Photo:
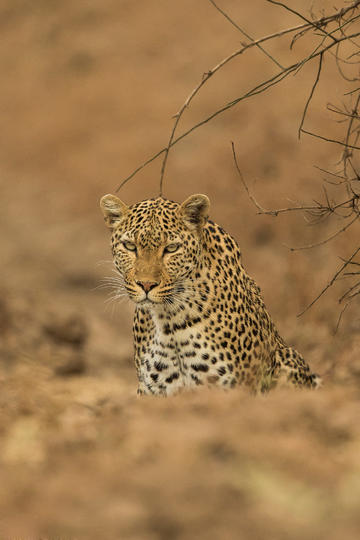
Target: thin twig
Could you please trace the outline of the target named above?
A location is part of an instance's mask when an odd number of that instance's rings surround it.
[[[357,88],[348,92],[344,94],[345,96],[353,94],[360,91],[360,87],[357,87]]]
[[[312,21],[303,16],[302,14],[279,1],[275,0],[266,0],[269,2],[273,4],[281,6],[288,11],[294,14],[305,21],[305,22],[324,33],[326,36],[331,38],[336,42],[337,42],[336,38],[323,29],[321,25],[315,21]]]
[[[344,80],[348,81],[349,82],[355,82],[359,80],[359,77],[350,78],[344,73],[340,63],[341,62],[344,64],[352,66],[352,65],[356,65],[360,62],[358,60],[355,62],[351,62],[340,57],[339,52],[340,49],[340,45],[338,45],[336,52],[334,55],[335,56],[336,64],[340,74]],[[341,33],[343,36],[347,36],[346,35],[342,30]]]
[[[250,193],[250,192],[246,183],[243,176],[238,164],[235,149],[234,142],[231,142],[233,157],[236,168],[237,171],[241,181],[247,193],[249,198],[258,209],[261,213],[269,213],[269,211],[265,210],[256,200]]]
[[[340,19],[338,19],[339,25],[334,29],[329,32],[331,34],[335,33],[339,31],[342,31],[344,27],[348,25],[353,23],[354,21],[360,17],[360,15],[355,15],[355,16],[348,19],[344,19],[343,17],[344,22],[341,24],[340,23]],[[352,9],[356,9],[357,6],[353,7],[350,8]]]
[[[230,16],[215,3],[214,0],[209,0],[210,2],[224,17],[238,30],[248,39],[252,42],[254,42],[254,39],[237,24],[234,20],[230,18]],[[285,68],[267,51],[266,51],[258,42],[257,47],[281,69]]]
[[[302,312],[297,315],[299,317],[301,316],[313,306],[334,283],[338,277],[342,272],[348,265],[357,254],[360,250],[360,245],[351,256],[334,275],[330,281],[316,297]]]
[[[298,137],[300,140],[301,134],[301,133],[304,123],[307,111],[314,93],[317,85],[319,81],[322,67],[323,56],[322,52],[319,56],[319,63],[316,77],[309,96],[304,109],[300,125],[298,131]]]
[[[338,144],[347,148],[352,148],[358,150],[360,150],[360,147],[351,145],[349,144],[345,144],[344,142],[333,139],[327,138],[318,134],[313,133],[308,131],[304,129],[301,130],[301,131],[316,138],[318,138],[326,141],[329,142]]]
[[[140,171],[166,151],[166,148],[163,148],[155,154],[149,158],[139,166],[127,177],[121,182],[115,191],[116,193],[119,192],[122,187],[126,184]]]
[[[360,121],[360,115],[356,113],[348,113],[341,110],[330,104],[328,104],[326,108],[330,111],[335,113],[346,117],[350,117],[355,119],[359,119]]]
[[[349,229],[354,222],[359,219],[359,215],[356,215],[353,220],[352,220],[343,227],[342,228],[338,230],[327,238],[319,242],[303,246],[298,247],[294,247],[286,246],[291,251],[296,251],[312,249],[312,248],[321,246],[329,242],[342,233]]]
[[[354,148],[349,144],[349,140],[351,135],[352,128],[354,120],[354,117],[350,117],[348,124],[348,127],[345,140],[345,148],[343,154],[343,161],[344,167],[343,172],[345,177],[347,177],[347,161],[349,157],[348,147],[349,148]],[[353,111],[354,115],[356,113],[357,115],[357,110],[359,106],[360,100],[360,93],[357,97],[355,105]],[[360,149],[359,147],[357,148],[355,147],[355,149],[356,149]]]
[[[328,174],[337,178],[344,179],[345,179],[344,176],[335,173],[331,171],[329,171],[320,167],[316,165],[314,165],[315,168],[326,174]]]
[[[360,282],[357,282],[344,293],[339,299],[339,303],[341,303],[345,298],[349,298],[350,297],[352,292],[358,287],[360,286]],[[359,275],[358,271],[357,273],[345,273],[345,275]]]
[[[322,41],[316,46],[314,50],[305,57],[303,59],[299,64],[299,65],[295,73],[296,76],[304,66],[305,65],[314,57],[315,53],[318,53],[325,52],[325,48],[323,51],[321,50],[326,39],[327,38],[323,37]],[[332,43],[330,49],[333,45]]]
[[[249,198],[254,205],[258,210],[258,214],[265,215],[270,215],[276,217],[280,214],[295,211],[313,212],[321,209],[321,206],[318,202],[316,205],[308,206],[301,205],[301,206],[283,208],[270,210],[271,209],[265,209],[250,192],[250,191],[246,183],[238,163],[234,144],[235,143],[231,142],[232,152],[235,165],[237,171],[240,179],[244,187]],[[343,206],[347,202],[351,202],[349,201],[342,202],[330,208],[326,208],[326,211],[330,212],[334,212],[338,207]]]
[[[350,301],[357,296],[360,295],[360,290],[357,290],[357,291],[353,293],[348,295],[347,297],[349,300]]]
[[[337,333],[342,319],[343,315],[348,307],[350,303],[349,300],[344,306],[341,311],[339,315],[338,319],[334,333],[334,336]]]

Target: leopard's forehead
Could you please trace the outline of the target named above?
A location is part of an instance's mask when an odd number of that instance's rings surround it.
[[[156,219],[160,219],[163,221],[173,221],[177,219],[177,211],[181,205],[177,203],[160,197],[155,199],[150,199],[139,202],[129,207],[129,217],[130,221],[139,224]]]
[[[154,247],[172,238],[184,228],[178,214],[179,204],[169,200],[161,198],[143,200],[130,206],[126,217],[122,224],[122,228],[131,236],[135,238],[140,244],[150,247]]]

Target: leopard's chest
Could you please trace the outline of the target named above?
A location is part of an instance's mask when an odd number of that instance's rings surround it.
[[[191,320],[179,317],[169,320],[157,319],[151,336],[148,343],[148,347],[143,349],[140,359],[140,382],[146,393],[163,394],[169,395],[177,392],[183,388],[189,388],[201,385],[210,385],[217,384],[225,386],[230,385],[235,380],[225,352],[211,339],[208,324],[199,317]]]

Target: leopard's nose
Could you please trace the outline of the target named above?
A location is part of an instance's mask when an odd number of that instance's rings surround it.
[[[136,281],[137,284],[147,293],[159,284],[158,282],[142,281]]]

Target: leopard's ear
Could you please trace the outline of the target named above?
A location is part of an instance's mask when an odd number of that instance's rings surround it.
[[[180,207],[180,212],[183,218],[187,225],[190,229],[200,228],[204,226],[208,218],[209,214],[210,203],[209,199],[206,195],[200,194],[196,194],[189,197],[184,201]]]
[[[100,203],[100,207],[104,215],[105,222],[108,227],[112,229],[116,227],[120,222],[128,211],[128,206],[115,196],[110,194],[107,194],[101,198]]]

